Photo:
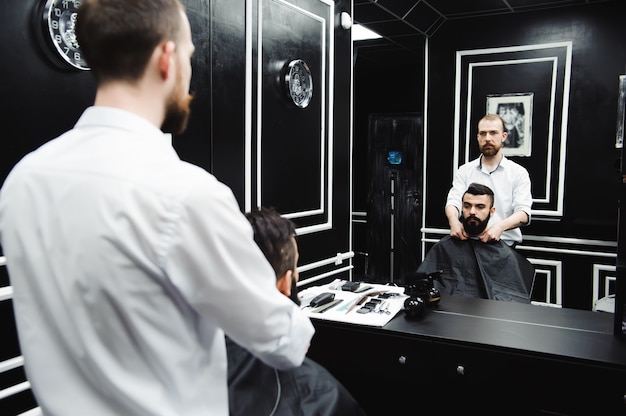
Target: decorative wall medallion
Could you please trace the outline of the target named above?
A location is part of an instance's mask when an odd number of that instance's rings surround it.
[[[313,92],[313,85],[311,72],[307,63],[302,60],[297,59],[290,62],[285,75],[285,82],[288,93],[295,105],[300,108],[305,108],[309,105]]]

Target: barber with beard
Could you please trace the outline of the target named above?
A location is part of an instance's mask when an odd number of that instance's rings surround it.
[[[506,158],[502,152],[503,145],[507,138],[507,134],[502,118],[495,114],[487,114],[479,121],[477,139],[481,154],[478,158],[463,165],[455,173],[452,185],[447,196],[445,211],[449,223],[451,236],[464,241],[470,237],[459,218],[462,211],[461,202],[463,194],[471,183],[478,183],[486,185],[491,188],[495,196],[494,206],[495,210],[489,224],[480,235],[480,240],[484,242],[501,240],[510,246],[514,246],[522,241],[522,234],[519,227],[530,224],[532,200],[530,177],[527,170],[520,165]]]
[[[440,273],[441,281],[435,281],[435,286],[442,295],[453,295],[525,303],[529,303],[534,275],[534,267],[527,259],[504,242],[488,237],[489,224],[497,212],[494,202],[494,192],[487,186],[477,183],[471,183],[462,197],[462,213],[458,220],[467,238],[462,239],[445,236],[431,248],[417,270],[418,274],[430,275]]]
[[[251,225],[243,215],[231,190],[205,170],[180,159],[172,145],[172,134],[183,133],[190,113],[193,43],[190,23],[180,0],[81,0],[75,31],[97,85],[94,105],[87,107],[73,128],[25,156],[11,172],[0,191],[0,239],[14,291],[13,301],[19,338],[28,378],[43,414],[68,416],[229,415],[225,334],[267,364],[282,370],[302,365],[315,328],[296,304],[276,290],[276,279],[272,267],[254,241]]]

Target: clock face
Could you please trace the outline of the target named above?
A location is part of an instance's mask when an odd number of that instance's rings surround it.
[[[83,70],[88,70],[89,68],[82,54],[76,37],[75,30],[76,21],[81,0],[47,0],[44,10],[44,26],[46,33],[44,34],[50,41],[56,55],[60,57],[63,61],[76,68]]]
[[[303,60],[294,60],[289,63],[286,75],[285,76],[285,85],[286,83],[288,93],[295,105],[300,108],[306,108],[309,104],[312,97],[313,87],[312,76],[308,65]]]

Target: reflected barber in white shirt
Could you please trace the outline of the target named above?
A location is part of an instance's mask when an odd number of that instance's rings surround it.
[[[189,114],[192,43],[190,25],[179,0],[136,0],[129,2],[84,0],[79,11],[77,35],[98,84],[94,107],[87,108],[73,129],[24,157],[11,172],[0,191],[0,238],[14,292],[13,304],[27,376],[44,415],[229,415],[224,333],[268,364],[283,369],[301,365],[314,332],[311,322],[295,304],[275,290],[275,273],[254,241],[251,226],[240,210],[232,192],[205,170],[180,160],[172,146],[170,133],[182,132]],[[129,48],[127,38],[137,40]]]
[[[471,183],[479,183],[487,186],[492,189],[495,196],[495,212],[481,238],[485,242],[492,240],[501,240],[510,246],[514,246],[522,241],[522,234],[519,227],[529,224],[531,220],[531,209],[532,203],[531,184],[528,172],[524,167],[506,158],[502,152],[502,148],[507,136],[502,118],[494,114],[488,114],[479,120],[477,139],[481,154],[478,158],[459,167],[454,176],[452,185],[447,197],[445,211],[449,223],[451,236],[463,240],[469,238],[460,219],[462,198],[465,191]]]

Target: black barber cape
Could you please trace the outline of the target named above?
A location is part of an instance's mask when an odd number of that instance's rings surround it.
[[[435,280],[435,287],[444,295],[455,295],[525,303],[530,303],[530,298],[535,272],[533,265],[521,254],[501,241],[485,243],[475,239],[459,240],[448,235],[443,238],[429,250],[424,260],[418,268],[416,273],[430,275],[439,270],[443,271],[441,277],[443,285]]]
[[[228,383],[230,415],[258,416],[271,415],[300,416],[361,416],[365,414],[359,405],[341,383],[322,366],[307,357],[301,366],[289,370],[281,371],[267,365],[226,336],[228,363]]]

